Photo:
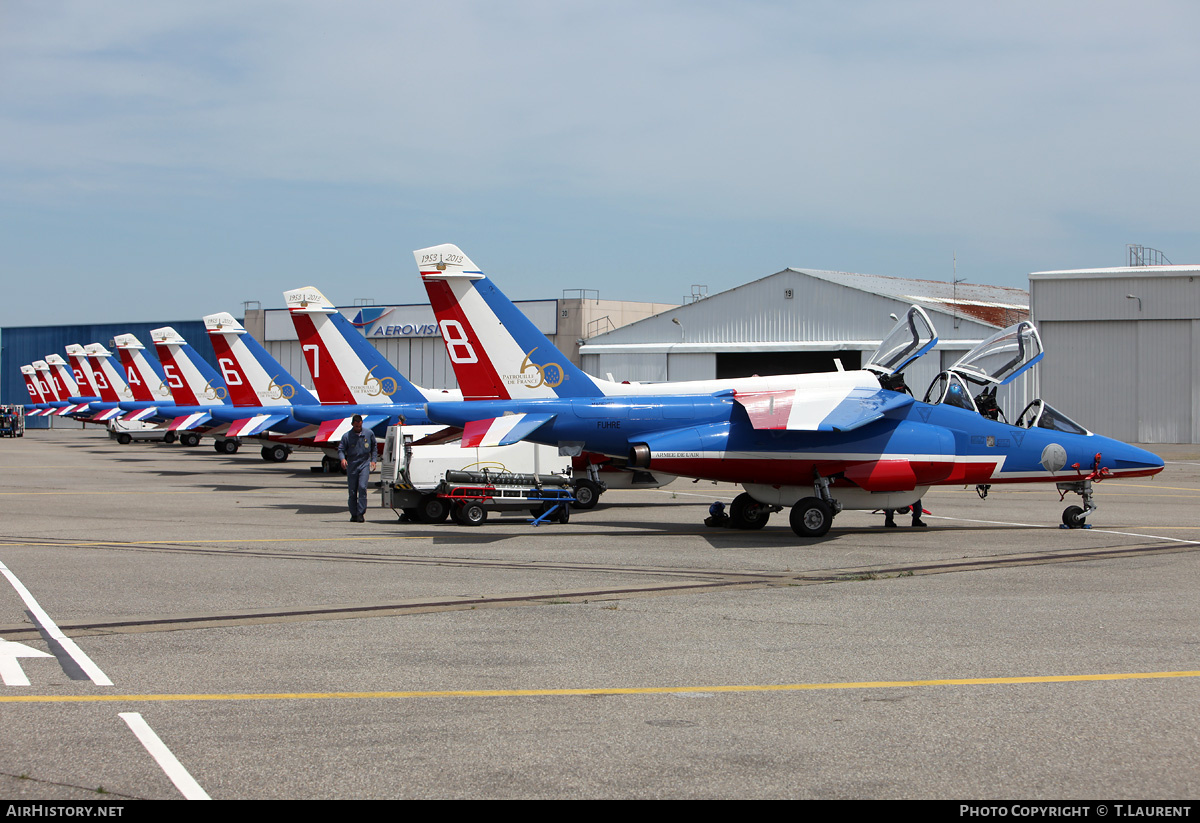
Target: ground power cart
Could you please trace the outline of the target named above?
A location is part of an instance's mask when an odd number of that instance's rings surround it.
[[[403,426],[392,426],[387,430],[381,464],[381,494],[383,506],[398,511],[402,522],[439,523],[450,517],[458,524],[476,526],[486,522],[490,512],[529,512],[536,526],[547,522],[567,523],[575,500],[571,457],[559,455],[557,448],[528,443],[486,448],[462,448],[460,442],[432,444],[414,443],[411,435],[405,434]]]

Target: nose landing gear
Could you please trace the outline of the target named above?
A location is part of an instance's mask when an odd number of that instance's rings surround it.
[[[1074,529],[1082,528],[1090,529],[1091,525],[1085,522],[1086,518],[1099,508],[1093,499],[1092,485],[1111,475],[1109,468],[1100,465],[1101,453],[1096,453],[1092,469],[1082,480],[1055,484],[1060,492],[1060,502],[1067,492],[1075,492],[1081,496],[1084,507],[1068,506],[1063,511],[1061,528]],[[1078,470],[1082,467],[1076,462],[1072,467]]]

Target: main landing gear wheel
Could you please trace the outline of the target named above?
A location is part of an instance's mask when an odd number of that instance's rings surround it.
[[[580,510],[589,510],[595,507],[599,500],[601,492],[600,487],[593,481],[586,479],[576,481],[574,489],[574,495],[576,499],[575,507]]]
[[[1084,528],[1086,524],[1083,515],[1083,510],[1081,507],[1072,505],[1064,509],[1062,519],[1063,524],[1068,528],[1073,529]]]
[[[213,449],[219,453],[231,455],[236,453],[241,445],[236,440],[230,439],[216,441]]]
[[[283,462],[287,460],[290,453],[287,447],[280,445],[262,446],[261,453],[262,459],[268,462]]]
[[[800,537],[820,537],[825,535],[830,529],[833,519],[833,514],[829,505],[818,498],[810,497],[801,500],[793,506],[790,516],[790,524],[794,532]]]
[[[730,527],[746,530],[755,530],[763,528],[766,524],[770,516],[769,508],[755,500],[747,493],[742,493],[735,498],[730,507]]]
[[[180,441],[183,446],[188,447],[194,447],[199,445],[200,441],[200,435],[193,433],[187,433],[180,435]]]
[[[417,515],[420,522],[426,524],[437,524],[445,521],[449,514],[449,505],[446,500],[440,498],[435,494],[430,494],[422,498],[417,508]]]

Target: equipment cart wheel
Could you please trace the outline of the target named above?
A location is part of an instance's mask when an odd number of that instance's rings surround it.
[[[122,445],[127,445],[132,442],[132,437],[127,433],[120,433],[117,437],[117,442]]]
[[[575,482],[574,487],[575,505],[577,509],[584,510],[589,510],[593,508],[597,505],[600,498],[601,492],[599,485],[593,481],[588,479],[580,479]]]
[[[165,433],[163,440],[164,443],[171,444],[175,442],[177,438],[175,431],[169,431]]]
[[[476,502],[468,502],[462,505],[461,516],[461,521],[464,525],[473,526],[479,526],[486,522],[488,515],[487,510],[480,504]]]
[[[746,530],[755,530],[763,528],[766,524],[770,516],[770,510],[764,505],[755,500],[747,493],[743,492],[734,499],[730,507],[730,525],[735,528]]]
[[[1072,505],[1064,509],[1062,516],[1062,523],[1069,528],[1074,529],[1082,528],[1085,524],[1085,519],[1081,516],[1084,510],[1081,507]]]
[[[813,497],[809,497],[801,500],[793,506],[790,516],[790,524],[794,532],[800,537],[820,537],[825,535],[830,529],[834,515],[829,505],[820,499]]]
[[[559,523],[564,524],[568,523],[570,518],[570,503],[564,500],[558,504],[559,508],[556,514]]]
[[[423,497],[417,507],[418,520],[425,524],[435,524],[444,522],[450,513],[449,504],[445,499],[440,498],[435,494],[430,494]]]

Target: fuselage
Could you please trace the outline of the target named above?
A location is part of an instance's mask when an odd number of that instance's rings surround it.
[[[587,450],[626,459],[640,446],[644,468],[683,476],[744,484],[809,486],[817,475],[876,491],[943,485],[1044,482],[1066,482],[1083,478],[1094,469],[1096,454],[1112,476],[1133,477],[1154,475],[1164,468],[1161,459],[1147,451],[1104,436],[1008,425],[953,406],[916,402],[885,418],[850,431],[803,431],[753,428],[744,409],[731,396],[648,396],[577,399],[549,399],[429,403],[428,416],[439,423],[462,426],[473,421],[507,414],[554,415],[527,437],[531,441],[549,444],[577,443]]]

